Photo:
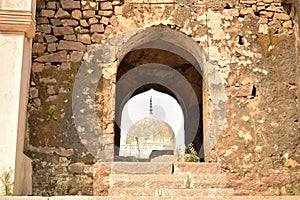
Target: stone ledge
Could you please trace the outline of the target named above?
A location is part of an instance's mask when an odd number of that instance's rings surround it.
[[[217,174],[222,172],[221,169],[220,165],[217,163],[201,163],[183,162],[176,162],[172,165],[174,165],[174,174],[184,174],[188,173],[195,174],[204,173]]]
[[[112,162],[111,165],[112,174],[171,174],[172,172],[172,163],[152,162]]]
[[[97,196],[99,197],[93,196],[59,196],[49,197],[29,196],[0,196],[0,200],[133,200],[137,199],[144,200],[155,200],[159,199],[162,200],[185,199],[210,200],[214,200],[217,198],[209,198],[189,197],[152,197],[148,196],[142,197],[137,197],[131,196],[133,197],[106,196]],[[227,197],[223,196],[220,198],[223,200],[299,200],[300,196],[225,196]]]
[[[10,10],[0,10],[0,32],[11,32],[9,33],[17,32],[21,32],[25,33],[27,37],[32,38],[35,36],[35,22],[34,15],[30,11]]]

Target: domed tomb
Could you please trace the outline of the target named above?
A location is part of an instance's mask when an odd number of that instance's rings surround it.
[[[150,99],[150,115],[137,122],[132,126],[130,128],[127,135],[125,148],[128,154],[126,155],[135,156],[141,158],[149,158],[149,156],[153,150],[170,150],[174,151],[176,142],[175,137],[173,130],[169,124],[161,120],[154,117],[152,113],[152,99]]]

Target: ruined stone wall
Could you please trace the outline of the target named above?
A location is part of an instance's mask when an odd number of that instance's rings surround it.
[[[37,31],[33,45],[33,60],[28,109],[28,132],[26,152],[33,160],[33,190],[35,195],[92,194],[106,194],[107,188],[106,182],[100,178],[98,191],[93,191],[94,172],[91,166],[97,159],[86,149],[85,144],[89,142],[80,140],[76,131],[85,131],[83,127],[75,128],[72,107],[72,95],[75,78],[82,63],[88,59],[88,53],[105,41],[117,34],[153,26],[161,25],[188,35],[204,49],[208,62],[216,66],[226,90],[226,116],[222,134],[214,148],[206,157],[207,162],[219,162],[224,170],[230,177],[229,187],[238,188],[237,194],[300,194],[300,173],[300,164],[297,90],[299,73],[295,42],[300,37],[295,31],[296,8],[292,1],[276,0],[232,0],[212,1],[166,0],[162,1],[146,0],[105,1],[37,0]],[[114,102],[117,62],[103,69],[101,80],[97,89],[95,106],[98,113],[100,127],[111,143],[113,143]]]

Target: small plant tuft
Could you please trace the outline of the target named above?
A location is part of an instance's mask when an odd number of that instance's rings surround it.
[[[37,108],[37,106],[34,102],[34,99],[33,98],[29,98],[28,100],[27,107],[28,109],[33,108]]]
[[[186,149],[185,151],[184,160],[186,162],[199,162],[200,160],[198,154],[194,148],[193,144],[191,142]]]
[[[2,174],[1,172],[0,180],[2,184],[2,189],[1,187],[2,193],[6,196],[12,196],[13,194],[12,190],[13,186],[12,177],[13,172],[10,168],[9,170],[3,170]]]
[[[49,108],[48,111],[47,121],[51,120],[55,120],[56,122],[57,118],[55,114],[55,110],[53,108]]]

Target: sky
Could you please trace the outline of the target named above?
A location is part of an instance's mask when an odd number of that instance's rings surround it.
[[[174,98],[167,94],[162,93],[152,89],[150,90],[135,96],[130,99],[125,105],[122,113],[121,124],[121,139],[120,143],[125,145],[126,135],[131,126],[138,121],[145,117],[149,116],[150,100],[150,96],[152,96],[153,116],[168,123],[172,128],[174,132],[176,140],[176,147],[181,147],[179,148],[184,149],[184,118],[182,110],[180,106]]]

